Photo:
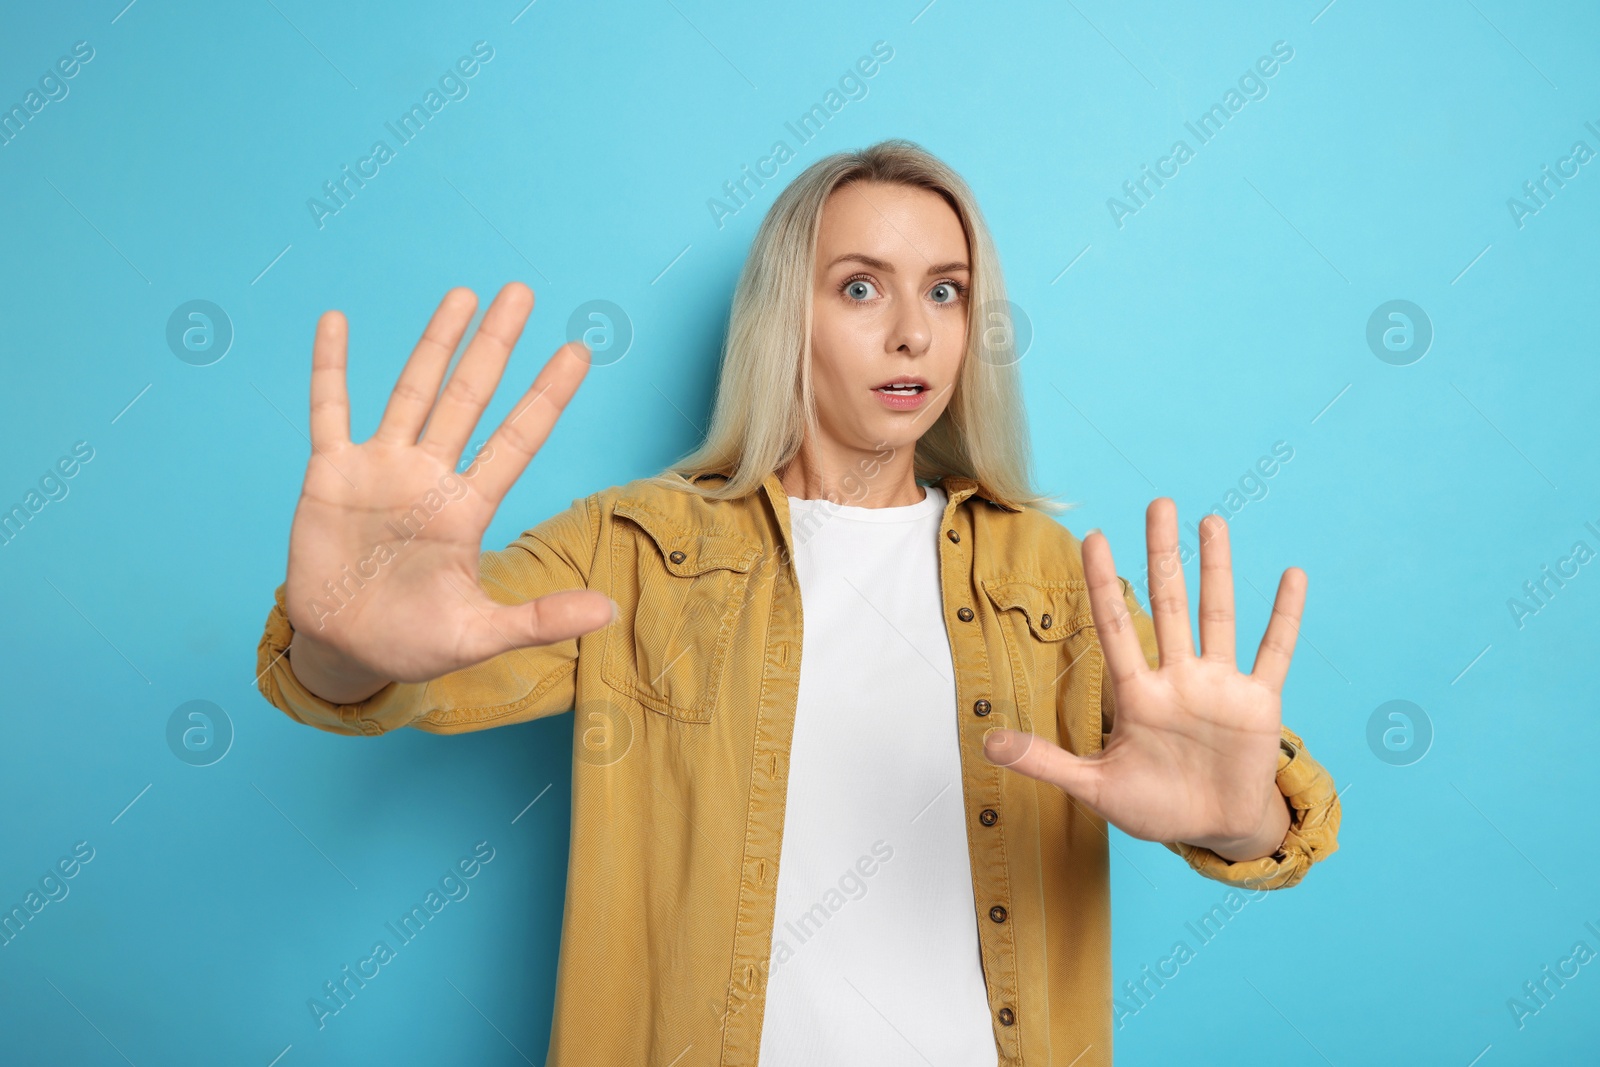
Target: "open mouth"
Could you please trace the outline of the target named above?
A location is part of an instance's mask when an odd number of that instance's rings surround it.
[[[916,376],[908,375],[903,375],[874,387],[874,391],[886,396],[899,397],[915,397],[931,388],[926,380]]]

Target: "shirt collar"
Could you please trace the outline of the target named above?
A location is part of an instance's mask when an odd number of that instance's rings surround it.
[[[1001,502],[976,479],[969,476],[947,473],[939,477],[935,483],[945,490],[948,496],[953,500],[959,499],[963,500],[969,496],[976,495],[1010,511],[1023,510]],[[763,480],[763,487],[770,497],[788,496],[776,471],[771,471]],[[707,471],[697,477],[713,474],[731,478],[735,468],[730,464],[714,470]]]
[[[945,491],[950,504],[958,504],[974,495],[994,503],[1006,510],[1016,511],[1020,509],[996,500],[993,494],[985,490],[981,483],[975,479],[964,475],[944,474],[935,483]],[[775,506],[781,498],[786,501],[788,494],[775,470],[763,478],[763,488]],[[731,474],[731,468],[720,473]]]
[[[946,474],[937,479],[936,483],[947,495],[946,516],[953,514],[954,510],[970,497],[976,496],[1009,511],[1020,511],[1021,509],[999,501],[986,491],[978,480],[964,475]],[[775,513],[779,518],[785,549],[792,554],[794,546],[791,539],[788,494],[777,472],[772,470],[763,480],[762,487]],[[719,473],[731,474],[731,467]]]

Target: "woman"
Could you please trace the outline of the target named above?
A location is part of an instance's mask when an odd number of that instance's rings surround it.
[[[1013,352],[971,309],[1004,305],[999,264],[974,199],[956,173],[911,143],[895,141],[818,161],[783,191],[761,225],[737,288],[711,427],[703,445],[663,475],[595,493],[496,552],[479,553],[484,528],[584,377],[587,352],[576,342],[560,349],[462,476],[455,467],[531,309],[532,293],[515,283],[501,291],[442,391],[438,388],[476,304],[465,289],[447,294],[401,375],[376,434],[360,446],[349,441],[344,318],[328,311],[317,326],[311,389],[312,454],[292,529],[288,570],[259,648],[260,691],[297,720],[335,732],[377,734],[405,725],[441,734],[483,729],[575,709],[571,853],[550,1064],[587,1064],[1111,1063],[1108,823],[1174,849],[1198,872],[1250,891],[1292,885],[1334,848],[1340,807],[1330,778],[1282,724],[1279,699],[1304,601],[1305,574],[1287,570],[1251,674],[1236,670],[1227,525],[1214,515],[1203,522],[1200,654],[1192,647],[1174,504],[1157,499],[1146,515],[1153,620],[1094,531],[1082,543],[1049,516],[1027,480],[1027,443]]]

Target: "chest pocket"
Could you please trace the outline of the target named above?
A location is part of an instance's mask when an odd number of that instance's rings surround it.
[[[619,606],[619,618],[608,627],[601,672],[608,685],[658,712],[686,722],[707,723],[719,698],[729,642],[760,547],[740,535],[690,529],[671,517],[638,501],[623,499],[614,504],[611,540],[612,596]]]
[[[985,593],[996,610],[1011,669],[1018,721],[1016,728],[1059,741],[1057,695],[1065,691],[1074,705],[1083,707],[1086,713],[1064,724],[1070,736],[1064,746],[1079,754],[1099,748],[1101,739],[1098,704],[1098,643],[1088,602],[1086,583],[1079,579],[1006,578],[981,580]],[[1063,691],[1062,681],[1070,683]]]

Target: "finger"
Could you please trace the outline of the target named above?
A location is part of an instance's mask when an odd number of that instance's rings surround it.
[[[477,306],[477,298],[469,288],[458,287],[449,291],[441,301],[406,364],[396,384],[374,437],[394,444],[415,444],[429,413],[437,400],[440,384]]]
[[[488,613],[488,621],[499,638],[508,643],[505,649],[553,644],[589,633],[611,623],[615,616],[615,603],[605,594],[589,590],[570,590],[551,594],[523,604],[513,605],[498,605]]]
[[[1054,785],[1093,808],[1099,796],[1103,770],[1098,760],[1073,755],[1057,745],[1031,734],[1004,728],[996,728],[985,732],[983,753],[991,762],[1035,779]]]
[[[1093,619],[1108,671],[1115,684],[1124,684],[1149,668],[1124,598],[1121,583],[1117,577],[1110,547],[1102,533],[1093,530],[1084,540],[1082,547],[1083,564]]]
[[[419,445],[453,467],[458,462],[470,435],[494,391],[534,304],[534,293],[525,285],[514,282],[505,286],[496,297],[434,406]]]
[[[588,350],[579,342],[571,342],[559,349],[545,365],[528,391],[489,439],[484,450],[462,476],[472,480],[484,497],[497,506],[544,442],[589,369]]]
[[[313,344],[313,365],[310,384],[310,435],[313,449],[320,451],[349,441],[349,406],[346,377],[348,324],[342,313],[331,310],[320,316]]]
[[[1280,581],[1269,622],[1259,647],[1251,676],[1276,692],[1280,692],[1285,681],[1297,639],[1306,595],[1307,577],[1304,571],[1295,566],[1285,571]]]
[[[1204,657],[1224,662],[1231,666],[1236,665],[1234,592],[1231,569],[1231,550],[1228,525],[1222,517],[1212,512],[1200,522],[1200,595],[1199,610],[1200,638]]]
[[[1159,663],[1164,666],[1179,660],[1192,657],[1194,653],[1185,582],[1179,548],[1179,539],[1175,503],[1168,498],[1157,498],[1147,509],[1146,533],[1151,613],[1159,650]]]

